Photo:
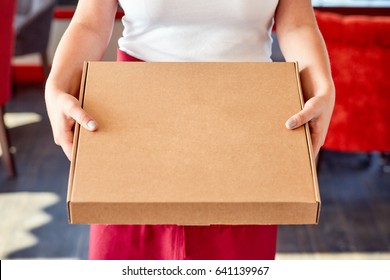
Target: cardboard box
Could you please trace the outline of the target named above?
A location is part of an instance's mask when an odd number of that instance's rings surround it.
[[[296,63],[162,63],[120,62],[87,62],[84,68],[80,98],[83,108],[97,120],[100,129],[92,133],[76,125],[68,195],[69,223],[142,224],[310,224],[318,223],[320,202],[316,173],[308,126],[291,131],[285,128],[285,121],[302,108],[303,104],[297,67]]]

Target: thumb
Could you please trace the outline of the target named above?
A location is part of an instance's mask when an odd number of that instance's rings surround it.
[[[73,119],[78,123],[84,128],[90,131],[96,131],[98,126],[97,123],[86,111],[82,109],[77,100],[74,101],[70,102],[70,103],[65,110],[66,113],[69,118]]]
[[[294,129],[299,127],[307,123],[315,117],[315,111],[313,107],[312,107],[310,103],[306,103],[303,109],[299,112],[291,117],[286,121],[285,126],[289,129]]]

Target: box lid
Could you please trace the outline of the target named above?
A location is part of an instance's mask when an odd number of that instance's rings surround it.
[[[285,128],[284,124],[287,119],[302,108],[303,104],[296,63],[151,63],[129,62],[89,62],[85,64],[80,97],[83,108],[95,118],[99,126],[98,131],[92,133],[76,125],[68,195],[69,219],[71,223],[150,224],[309,224],[318,222],[320,202],[314,161],[312,153],[308,125],[291,131]]]

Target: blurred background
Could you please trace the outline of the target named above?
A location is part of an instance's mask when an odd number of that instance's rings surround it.
[[[337,94],[336,105],[326,142],[318,158],[318,173],[322,204],[320,225],[279,226],[277,259],[390,259],[390,86],[388,76],[390,72],[390,1],[336,0],[312,1],[318,22],[329,52]],[[0,130],[1,149],[0,184],[0,259],[86,259],[88,254],[88,225],[68,225],[66,203],[69,163],[59,147],[54,144],[44,102],[44,85],[57,44],[73,16],[77,0],[0,0],[0,103],[1,107]],[[118,9],[112,40],[103,60],[115,60],[117,43],[122,31],[120,20],[123,13]],[[283,61],[277,42],[274,34],[273,61]]]

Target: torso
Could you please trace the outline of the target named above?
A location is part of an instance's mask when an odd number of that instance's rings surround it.
[[[195,0],[119,0],[125,14],[122,20],[124,27],[123,37],[118,40],[120,49],[137,58],[148,61],[270,61],[272,40],[270,35],[273,23],[273,16],[279,0]]]

